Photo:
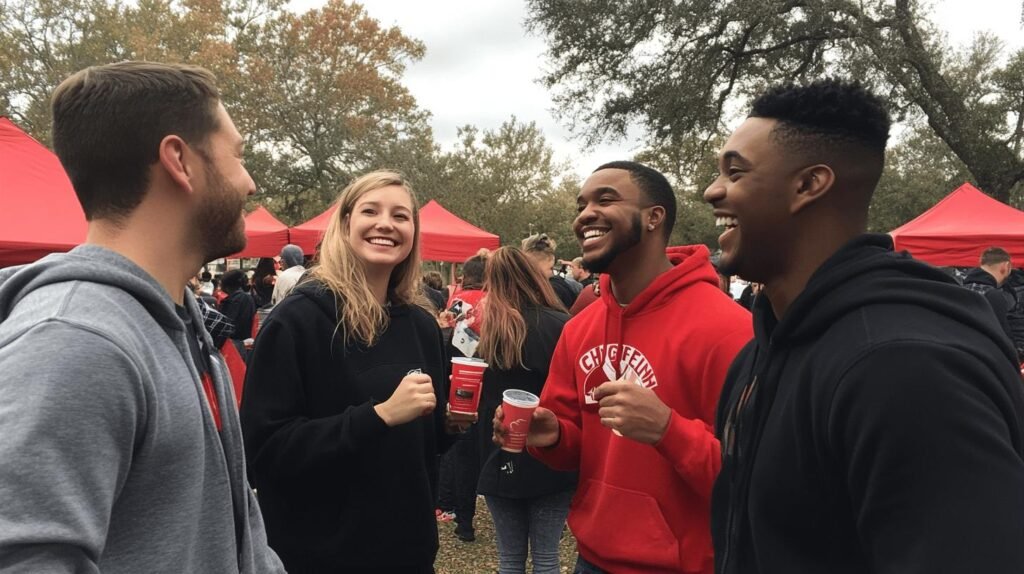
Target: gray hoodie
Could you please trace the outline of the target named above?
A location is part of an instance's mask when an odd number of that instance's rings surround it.
[[[150,573],[255,573],[284,571],[275,553],[268,548],[261,514],[247,482],[239,423],[230,378],[219,354],[211,358],[212,377],[223,423],[219,433],[207,404],[199,374],[191,359],[185,327],[170,296],[150,275],[124,257],[100,247],[85,245],[26,266],[0,270],[0,572]],[[186,296],[187,310],[196,326],[203,324],[194,299]],[[214,348],[205,329],[200,329],[208,349]]]

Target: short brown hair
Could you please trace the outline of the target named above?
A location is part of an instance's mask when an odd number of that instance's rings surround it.
[[[141,203],[146,191],[150,166],[158,160],[159,144],[167,135],[176,134],[192,146],[200,147],[211,133],[219,128],[216,111],[220,96],[214,75],[206,69],[189,65],[126,61],[83,69],[64,80],[54,91],[52,101],[54,149],[69,177],[87,219],[108,218],[116,219],[128,215]]]
[[[983,266],[1002,263],[1011,261],[1011,257],[1005,249],[998,247],[990,247],[982,253],[980,260],[980,265]]]

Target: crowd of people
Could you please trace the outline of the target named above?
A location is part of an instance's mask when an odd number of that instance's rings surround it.
[[[677,215],[676,195],[663,173],[634,161],[599,165],[580,186],[573,228],[581,257],[559,261],[555,242],[545,233],[468,259],[455,286],[421,268],[419,207],[412,181],[390,170],[361,174],[342,190],[313,263],[294,245],[260,262],[251,277],[237,269],[216,277],[196,269],[245,247],[243,207],[257,187],[244,167],[244,141],[222,104],[213,74],[195,66],[124,62],[80,70],[57,87],[52,102],[54,146],[90,223],[86,244],[0,273],[0,566],[3,572],[433,573],[440,521],[455,519],[458,539],[472,544],[478,494],[494,519],[500,574],[563,572],[557,545],[567,523],[578,545],[575,574],[853,572],[861,573],[1012,572],[1024,564],[1024,398],[1019,354],[1024,348],[1023,282],[1005,249],[988,248],[961,285],[952,275],[894,251],[889,236],[865,233],[870,199],[882,171],[890,123],[884,102],[857,83],[833,79],[775,87],[761,94],[718,154],[718,175],[703,194],[723,231],[718,255],[703,246],[668,246]],[[485,360],[478,411],[454,413],[448,401],[453,358]],[[512,448],[502,396],[512,389],[539,395],[521,453]],[[227,340],[244,354],[247,368],[240,402],[220,351]],[[732,275],[752,282],[738,303],[728,293]]]

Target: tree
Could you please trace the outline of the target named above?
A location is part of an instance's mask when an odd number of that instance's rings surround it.
[[[529,27],[547,38],[552,69],[543,79],[555,92],[556,105],[577,131],[594,141],[607,135],[623,135],[631,123],[645,126],[651,147],[680,147],[686,142],[700,142],[706,149],[747,98],[769,84],[833,74],[860,79],[889,98],[896,118],[919,114],[939,139],[963,162],[983,190],[1006,202],[1015,186],[1024,179],[1021,151],[1024,92],[1021,76],[1024,51],[1013,54],[1006,65],[997,65],[1002,48],[992,37],[982,36],[962,54],[952,54],[919,2],[910,0],[529,0]]]
[[[459,143],[444,158],[444,182],[439,187],[436,198],[449,209],[470,222],[500,236],[504,244],[516,245],[529,233],[546,232],[559,244],[558,256],[567,257],[577,252],[576,242],[571,232],[571,225],[575,212],[575,194],[578,189],[571,178],[565,176],[568,167],[555,161],[552,149],[535,123],[523,123],[513,117],[496,130],[481,131],[472,125],[464,126],[458,130]],[[566,199],[571,190],[571,200]]]
[[[394,28],[383,27],[356,4],[333,0],[322,8],[298,15],[282,10],[283,0],[21,0],[0,0],[0,114],[12,117],[22,128],[45,144],[50,142],[49,97],[61,80],[87,66],[128,59],[191,63],[207,67],[217,75],[224,102],[248,143],[247,163],[260,191],[252,201],[265,204],[287,223],[296,223],[325,209],[354,175],[377,168],[392,168],[419,174],[431,173],[437,151],[427,117],[400,81],[406,64],[423,56],[424,46]]]

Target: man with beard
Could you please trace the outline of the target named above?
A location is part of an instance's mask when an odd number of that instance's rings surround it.
[[[1024,565],[1024,391],[1009,342],[984,299],[958,286],[953,277],[895,251],[889,235],[865,234],[870,199],[882,172],[890,122],[884,103],[857,84],[825,79],[809,85],[772,88],[754,102],[749,117],[729,138],[719,155],[719,175],[704,193],[725,232],[720,236],[722,269],[764,286],[754,305],[755,338],[737,357],[724,387],[716,423],[724,456],[721,475],[714,488],[712,521],[718,573],[862,573],[1011,572]]]
[[[676,216],[676,197],[663,174],[635,162],[619,161],[600,166],[584,183],[577,199],[579,213],[573,225],[587,270],[601,275],[600,298],[567,323],[556,348],[541,399],[529,429],[528,444],[532,455],[557,470],[580,471],[580,483],[569,514],[569,524],[578,542],[577,574],[608,572],[627,574],[680,572],[708,574],[714,569],[709,524],[711,489],[721,461],[719,445],[711,431],[718,394],[730,361],[751,336],[749,314],[718,289],[717,276],[704,245],[666,248]],[[502,445],[505,434],[501,411],[494,419],[495,440]]]
[[[235,400],[227,371],[204,327],[195,299],[185,290],[190,277],[204,262],[237,252],[246,245],[242,207],[256,187],[242,163],[243,141],[221,103],[214,76],[200,67],[137,62],[87,68],[67,78],[55,91],[52,103],[54,145],[89,222],[86,243],[65,254],[51,255],[31,265],[4,270],[0,276],[0,449],[0,564],[5,572],[282,572],[280,561],[268,547],[260,511],[248,484]]]

